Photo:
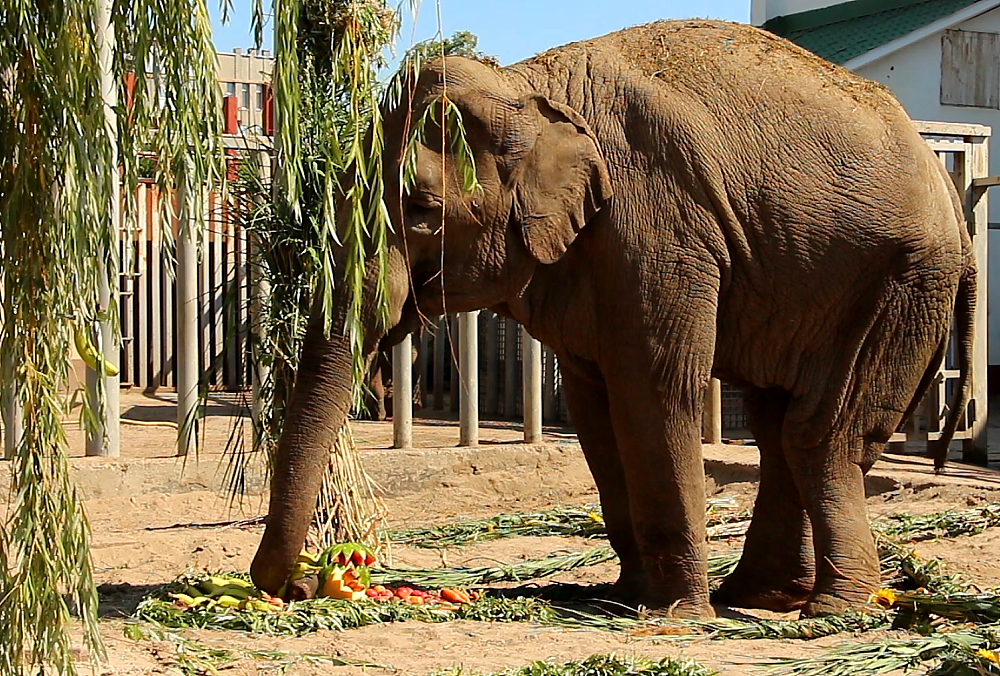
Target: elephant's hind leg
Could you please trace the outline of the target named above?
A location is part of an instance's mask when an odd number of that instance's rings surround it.
[[[789,448],[786,454],[792,474],[804,502],[811,523],[816,561],[816,582],[809,600],[801,609],[804,617],[836,614],[864,605],[870,593],[878,588],[880,580],[879,559],[866,515],[864,470],[856,460],[864,453],[864,442],[844,434],[835,432],[817,448]]]
[[[739,608],[758,608],[781,612],[799,609],[805,605],[813,589],[815,571],[809,522],[792,475],[785,458],[781,436],[789,395],[785,390],[750,388],[745,395],[745,404],[750,426],[760,451],[760,481],[754,510],[740,562],[736,569],[713,595],[713,602]]]
[[[590,377],[584,379],[564,363],[562,375],[567,405],[576,427],[579,441],[599,491],[603,515],[610,543],[620,559],[620,574],[613,591],[614,598],[630,604],[640,601],[646,591],[648,577],[644,571],[630,516],[628,491],[610,416],[607,390],[602,377],[596,369]]]

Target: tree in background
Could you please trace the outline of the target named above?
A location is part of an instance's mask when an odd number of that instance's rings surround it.
[[[395,78],[390,83],[377,79],[398,33],[399,17],[384,0],[276,0],[274,10],[276,20],[274,89],[277,109],[276,170],[272,184],[255,153],[242,165],[235,190],[238,216],[257,244],[253,264],[270,291],[258,321],[253,361],[265,366],[269,374],[260,391],[262,405],[253,448],[245,454],[241,445],[232,447],[229,483],[235,493],[243,486],[248,462],[262,452],[270,460],[281,433],[309,315],[316,299],[330,308],[334,292],[355,294],[357,312],[365,260],[372,256],[384,261],[389,220],[382,204],[381,107],[400,93],[401,74],[429,56],[456,54],[485,58],[476,51],[477,37],[461,31],[450,38],[419,43],[408,51]],[[317,508],[318,545],[326,546],[338,541],[362,541],[378,547],[383,509],[353,447],[349,431],[342,431],[336,448],[332,449],[330,468]],[[360,405],[366,370],[360,356],[361,332],[355,328],[355,402]],[[334,250],[339,246],[348,247],[346,288],[335,289]],[[342,210],[341,232],[337,231],[338,208]]]
[[[222,179],[221,102],[209,17],[204,0],[114,0],[110,7],[101,0],[6,0],[0,7],[0,265],[3,276],[3,327],[0,351],[6,357],[3,380],[23,412],[25,425],[12,459],[12,499],[0,528],[0,674],[20,674],[44,662],[61,673],[74,673],[72,642],[68,630],[72,612],[82,619],[85,646],[94,657],[104,654],[96,622],[98,601],[92,574],[89,527],[78,493],[69,476],[64,419],[71,409],[65,390],[70,377],[71,338],[77,330],[90,332],[98,319],[117,325],[116,307],[98,313],[98,289],[102,285],[118,286],[119,223],[112,222],[112,206],[123,171],[127,205],[134,201],[139,149],[155,156],[160,186],[187,185],[194,196]],[[101,73],[110,73],[110,90],[118,89],[117,115],[109,114]],[[133,71],[138,71],[139,87],[125,87]],[[98,415],[85,404],[84,422]]]

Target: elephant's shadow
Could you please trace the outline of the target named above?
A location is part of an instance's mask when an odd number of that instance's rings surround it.
[[[642,610],[612,599],[613,585],[606,583],[596,584],[556,583],[544,584],[531,583],[512,588],[490,589],[492,595],[503,598],[538,598],[549,602],[560,612],[570,616],[582,614],[604,616],[608,618],[622,617],[631,618],[639,618]],[[715,610],[719,618],[753,621],[757,621],[761,618],[728,607],[715,605]]]
[[[104,583],[98,586],[99,600],[98,614],[102,618],[116,618],[131,617],[135,613],[140,602],[147,597],[160,593],[166,588],[168,584],[145,584],[135,585],[127,583],[115,584]]]

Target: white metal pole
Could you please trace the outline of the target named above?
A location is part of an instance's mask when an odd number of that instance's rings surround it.
[[[523,378],[523,401],[524,439],[526,443],[539,443],[542,439],[542,347],[540,342],[531,337],[525,329],[521,326],[522,338]]]
[[[702,433],[705,444],[722,444],[722,402],[721,381],[712,377],[707,385],[704,403],[702,423]]]
[[[108,216],[114,240],[111,244],[112,251],[104,253],[99,276],[98,309],[103,318],[100,322],[99,350],[103,355],[105,361],[117,367],[120,361],[119,342],[108,314],[119,307],[120,268],[117,249],[121,226],[120,209],[120,190],[121,180],[118,166],[117,121],[115,110],[117,103],[117,89],[113,68],[113,54],[115,43],[114,29],[111,20],[112,2],[104,0],[99,5],[97,39],[101,71],[100,82],[105,118],[105,125],[110,147],[110,200]],[[86,373],[87,393],[92,407],[99,412],[97,428],[88,432],[86,442],[86,455],[116,457],[120,456],[120,377],[107,375],[103,368],[100,373],[88,368]],[[99,400],[100,390],[104,391],[103,406]],[[110,269],[104,267],[106,263],[112,264]]]
[[[198,273],[196,226],[193,217],[193,208],[187,176],[183,175],[178,186],[178,200],[180,211],[180,224],[176,247],[177,265],[176,273],[177,287],[177,390],[178,456],[185,456],[195,449],[197,439],[196,420],[198,400]]]
[[[412,428],[412,337],[408,334],[400,343],[393,347],[393,362],[392,366],[393,390],[393,416],[394,448],[411,448],[413,443]]]
[[[460,390],[460,446],[476,446],[479,441],[479,398],[478,375],[479,368],[478,345],[478,311],[461,313],[459,316]]]

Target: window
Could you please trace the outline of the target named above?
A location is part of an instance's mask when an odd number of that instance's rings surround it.
[[[246,83],[242,83],[242,92],[241,108],[246,109],[250,109],[250,84]]]
[[[945,105],[1000,109],[1000,34],[955,30],[946,30],[942,38],[941,104]]]
[[[226,88],[226,96],[233,97],[231,96],[236,96],[236,82],[225,82]]]
[[[261,112],[264,108],[264,84],[255,84],[255,90],[256,110]]]

